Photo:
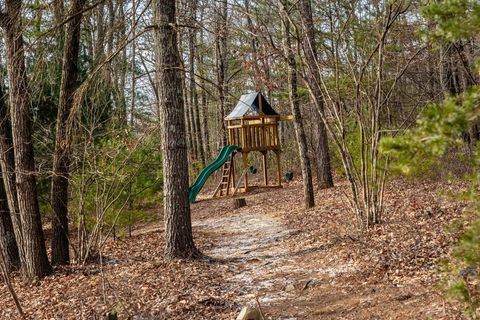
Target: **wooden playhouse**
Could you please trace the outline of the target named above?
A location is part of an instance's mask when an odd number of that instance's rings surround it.
[[[222,178],[213,196],[221,196],[232,195],[238,192],[247,192],[251,186],[249,184],[249,174],[250,168],[248,160],[249,153],[254,152],[259,152],[262,156],[263,187],[281,187],[281,150],[279,130],[280,121],[286,120],[290,120],[292,116],[281,116],[276,112],[265,98],[260,92],[254,92],[248,94],[242,95],[239,101],[231,113],[225,117],[226,126],[228,134],[228,145],[241,147],[238,151],[241,155],[241,172],[240,177],[236,177],[235,153],[233,153],[228,161],[224,163],[223,168]],[[268,172],[268,164],[267,157],[269,152],[274,153],[276,158],[276,181],[272,183],[269,179]]]

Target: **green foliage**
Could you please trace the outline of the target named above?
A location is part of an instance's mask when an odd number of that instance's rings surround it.
[[[131,137],[114,137],[102,138],[91,147],[84,156],[83,163],[78,166],[81,170],[73,175],[73,180],[77,191],[72,202],[73,210],[76,214],[75,219],[78,223],[82,214],[86,229],[90,230],[99,223],[108,225],[127,226],[141,220],[151,220],[149,209],[159,204],[160,192],[163,186],[162,173],[162,160],[159,141],[153,135],[143,140],[138,140]]]
[[[434,165],[442,166],[441,159],[449,149],[462,144],[462,134],[468,130],[472,124],[477,124],[480,116],[480,87],[478,86],[456,97],[450,97],[440,104],[431,104],[421,113],[414,128],[407,131],[404,135],[393,138],[386,138],[382,140],[381,149],[383,153],[393,158],[398,171],[405,174],[411,174],[429,169]],[[480,167],[480,149],[478,145],[473,154],[471,163],[474,173],[469,177],[470,189],[461,196],[470,202],[470,214],[451,225],[449,232],[460,236],[451,255],[444,261],[443,268],[444,277],[442,284],[448,296],[462,303],[465,307],[465,315],[472,319],[480,319],[480,187],[480,174],[476,173]],[[436,25],[435,30],[429,34],[434,40],[442,42],[453,42],[477,35],[480,30],[480,5],[479,1],[463,0],[446,0],[433,2],[424,9],[424,15]]]
[[[361,142],[359,127],[357,122],[352,117],[345,125],[345,130],[350,133],[345,136],[346,143],[354,164],[357,168],[360,166],[361,154]],[[338,147],[337,148],[332,149],[332,158],[333,166],[335,169],[336,174],[342,177],[346,176],[342,163],[342,159],[341,152]]]
[[[447,98],[442,104],[432,104],[426,107],[424,111],[420,114],[414,128],[406,131],[403,135],[395,137],[386,137],[381,140],[381,152],[394,160],[391,168],[403,174],[409,175],[429,170],[433,166],[439,164],[443,156],[449,148],[463,144],[462,134],[467,131],[470,124],[479,119],[480,115],[480,88],[474,88],[460,96]]]
[[[477,35],[480,28],[480,3],[475,0],[448,0],[444,1],[434,1],[423,9],[423,14],[437,25],[436,30],[432,32],[432,38],[450,41],[454,41],[467,38],[471,36]]]
[[[381,146],[382,152],[394,159],[395,166],[402,174],[411,174],[426,170],[434,165],[441,166],[441,158],[451,147],[462,144],[462,133],[466,131],[472,123],[478,121],[480,114],[480,88],[476,87],[460,96],[447,98],[442,104],[431,104],[419,115],[416,127],[407,131],[404,135],[393,138],[383,138]],[[448,296],[465,304],[466,315],[472,319],[478,319],[480,315],[480,199],[479,185],[480,179],[480,173],[474,173],[469,177],[470,189],[462,195],[464,199],[470,201],[473,218],[471,215],[457,222],[456,226],[452,225],[449,231],[456,234],[461,234],[453,252],[444,263],[443,270],[445,277],[443,281],[443,286]],[[480,168],[480,151],[478,147],[473,156],[472,164],[476,169]]]
[[[446,276],[443,280],[442,285],[445,289],[448,296],[463,303],[465,307],[465,315],[471,319],[478,319],[480,316],[480,216],[478,212],[480,202],[477,200],[474,204],[475,210],[474,216],[465,220],[471,221],[466,228],[466,230],[460,237],[453,252],[449,258],[445,263],[443,270]]]

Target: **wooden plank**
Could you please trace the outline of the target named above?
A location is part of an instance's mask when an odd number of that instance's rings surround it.
[[[277,173],[278,185],[281,186],[282,184],[281,180],[282,176],[281,171],[281,166],[280,151],[276,151],[277,165]]]
[[[232,186],[235,187],[235,164],[234,159],[235,153],[233,153],[231,157],[231,168],[230,172],[231,170],[232,182]]]
[[[279,130],[278,126],[279,125],[275,126],[275,146],[279,146],[280,145],[279,140],[280,142],[279,137]]]
[[[268,146],[272,146],[273,144],[273,133],[274,127],[269,127],[267,131],[267,144]]]
[[[267,186],[268,186],[268,176],[267,159],[267,152],[262,152],[263,160],[263,165],[264,181],[264,185]]]
[[[261,146],[265,146],[267,145],[266,142],[266,133],[267,125],[265,125],[265,118],[262,118],[262,125],[263,125],[261,129],[260,128],[261,134],[261,140],[262,138]]]
[[[243,127],[243,119],[242,122],[242,128],[240,129],[241,131],[241,144],[240,146],[242,147],[246,145],[246,136],[245,138],[246,133],[246,129],[247,128]]]
[[[239,189],[242,182],[244,178],[247,173],[247,169],[244,169],[242,174],[239,179],[234,191],[232,195],[235,195]]]
[[[230,169],[230,167],[229,165],[228,176],[226,191],[226,195],[230,194],[229,193],[230,186],[231,180],[231,173],[232,173]]]
[[[247,169],[248,165],[248,153],[242,153],[243,163],[244,168]],[[248,174],[246,171],[244,179],[245,185],[244,183],[245,192],[249,191],[248,190]]]
[[[213,197],[215,197],[219,191],[222,184],[223,183],[219,183],[212,196]]]

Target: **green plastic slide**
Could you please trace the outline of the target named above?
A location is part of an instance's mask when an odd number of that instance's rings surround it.
[[[190,203],[195,203],[196,198],[198,194],[211,174],[223,166],[224,163],[230,158],[231,154],[235,152],[241,148],[237,146],[228,145],[223,147],[218,156],[215,160],[202,170],[198,176],[195,181],[189,189],[189,197]]]

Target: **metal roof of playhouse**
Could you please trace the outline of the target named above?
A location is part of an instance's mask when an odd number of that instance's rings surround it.
[[[239,118],[245,116],[258,116],[262,115],[275,116],[279,116],[279,114],[273,109],[269,103],[265,98],[260,92],[253,92],[246,94],[242,95],[239,101],[235,107],[229,115],[225,118],[226,120],[230,119]],[[259,97],[261,100],[261,110],[260,112]]]

